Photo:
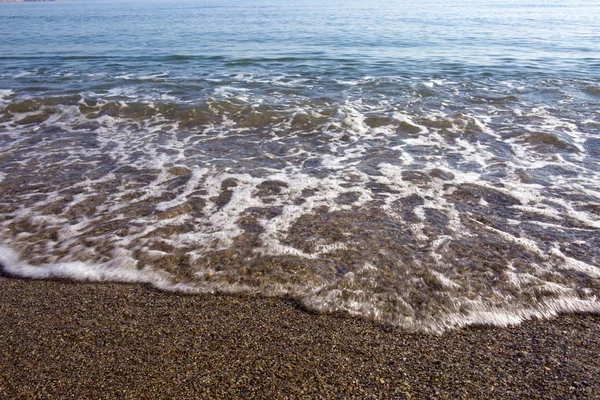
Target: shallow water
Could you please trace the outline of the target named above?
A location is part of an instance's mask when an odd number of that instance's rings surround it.
[[[309,2],[103,1],[0,5],[0,58],[0,262],[9,273],[24,277],[149,283],[161,289],[185,292],[243,292],[296,298],[309,308],[326,312],[341,311],[418,331],[437,332],[474,323],[511,324],[533,316],[550,316],[559,312],[600,311],[600,133],[600,39],[600,6],[582,2],[486,2],[477,0],[458,5],[442,1],[361,3],[356,0],[323,4]]]

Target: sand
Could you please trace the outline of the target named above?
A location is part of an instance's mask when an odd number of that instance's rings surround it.
[[[440,336],[411,334],[367,321],[340,315],[319,315],[308,312],[291,300],[242,296],[186,296],[164,293],[139,285],[95,284],[22,280],[0,276],[0,399],[87,398],[228,398],[356,398],[527,399],[600,398],[600,317],[591,315],[569,315],[546,321],[535,320],[510,328],[474,327],[453,331]]]

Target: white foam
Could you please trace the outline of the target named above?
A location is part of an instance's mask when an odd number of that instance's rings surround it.
[[[161,114],[140,122],[107,115],[92,121],[101,126],[90,133],[76,127],[91,122],[75,107],[59,107],[47,122],[75,135],[83,133],[97,141],[97,145],[53,144],[61,135],[46,137],[44,143],[30,143],[22,128],[7,123],[3,133],[14,139],[0,153],[37,154],[11,164],[13,169],[35,167],[43,179],[46,167],[71,171],[76,164],[89,166],[84,175],[106,165],[115,172],[121,167],[137,167],[143,174],[116,172],[74,183],[52,180],[53,187],[36,201],[30,192],[15,195],[22,207],[2,215],[2,262],[8,272],[20,276],[102,281],[145,282],[164,289],[190,293],[239,291],[301,298],[306,305],[324,311],[343,311],[416,330],[439,331],[473,323],[512,324],[534,316],[551,316],[557,310],[597,310],[595,301],[578,299],[574,289],[586,284],[560,273],[563,268],[597,277],[598,267],[567,256],[557,249],[547,254],[546,249],[556,244],[526,234],[533,223],[543,227],[561,239],[573,234],[588,236],[600,227],[597,215],[581,210],[583,201],[571,200],[570,195],[599,199],[598,174],[575,156],[538,153],[519,139],[503,139],[506,133],[498,119],[529,118],[526,104],[520,111],[499,107],[476,107],[457,113],[452,97],[443,100],[435,111],[419,101],[409,105],[389,99],[376,101],[349,99],[340,103],[329,101],[314,107],[299,95],[297,99],[264,96],[236,85],[215,90],[214,97],[234,98],[261,113],[262,103],[282,111],[283,121],[259,131],[240,125],[239,116],[213,109],[222,120],[189,135]],[[195,276],[238,277],[235,271],[217,271],[202,263],[211,252],[232,248],[243,231],[238,220],[253,208],[277,208],[276,216],[256,217],[263,230],[256,235],[258,245],[244,257],[279,256],[314,260],[315,275],[303,281],[275,282],[268,276],[252,286],[186,280],[159,270],[167,252],[157,250],[157,244],[174,247],[176,252],[185,251]],[[317,232],[300,249],[288,244],[296,222],[322,214],[325,208],[330,213],[381,213],[398,232],[396,246],[419,246],[403,265],[385,241],[362,258],[341,278],[329,272],[318,275],[321,264],[332,265],[367,242],[370,226],[358,227],[366,232],[341,232],[336,242]],[[492,271],[459,271],[453,256],[453,244],[487,234],[491,240],[519,245],[529,258],[527,265],[510,270],[507,286],[526,292],[539,290],[557,293],[560,302],[544,298],[531,305],[513,296],[514,292],[489,289]],[[493,199],[481,197],[477,204],[462,204],[451,195],[464,184],[513,197],[519,204],[504,207],[513,219],[504,219]],[[539,113],[540,130],[558,129],[565,140],[578,144],[586,136],[565,118],[550,118],[550,110]],[[416,285],[429,285],[419,272],[426,272],[441,299],[422,307],[410,299],[409,291]],[[575,177],[543,176],[544,185],[521,183],[520,169],[535,176],[538,168],[556,169],[565,168],[576,173]],[[111,96],[143,99],[147,95],[121,87],[108,93],[85,96],[105,104]],[[203,208],[166,218],[166,211],[186,203],[192,197],[202,197]],[[267,179],[285,182],[276,195],[258,197],[258,186]],[[237,181],[227,204],[216,205],[226,178]],[[293,126],[291,121],[298,112],[316,121],[309,132]],[[499,225],[486,226],[468,214],[483,211],[494,213]],[[383,116],[390,119],[390,124],[372,129],[367,122],[370,116]],[[168,172],[173,165],[191,169],[187,181]],[[128,215],[131,205],[148,205],[148,214]],[[118,232],[96,230],[98,223],[126,226]],[[438,91],[454,91],[450,82],[429,82]],[[86,202],[101,193],[108,197],[90,210]],[[351,193],[356,196],[353,204],[338,204],[340,196]],[[7,233],[12,224],[32,229],[15,235]],[[544,280],[548,273],[558,273],[564,285]],[[262,77],[242,74],[236,80],[258,82]],[[46,210],[56,202],[65,206],[55,215]],[[19,262],[9,248],[27,254],[27,260]],[[437,210],[446,226],[430,219],[432,210]],[[314,168],[304,168],[311,163],[320,166],[322,174],[313,177]],[[43,163],[36,156],[54,154],[55,160]],[[406,178],[406,171],[421,173],[425,179]],[[385,184],[390,190],[377,191],[371,184]],[[403,201],[411,195],[420,198],[414,205]],[[12,175],[1,172],[0,183],[4,184]],[[443,177],[434,177],[433,168],[448,173]],[[79,207],[87,207],[87,215],[75,215]],[[380,82],[379,78],[366,78],[358,83]],[[457,289],[471,290],[478,286],[484,289],[466,294]],[[50,238],[39,234],[58,229]],[[37,263],[43,256],[47,262],[39,266],[28,265]],[[402,276],[384,275],[384,268]],[[574,219],[582,223],[572,228],[569,223]],[[545,217],[544,222],[534,220],[536,215]],[[584,286],[579,292],[594,294]],[[411,132],[402,132],[401,124]]]
[[[13,78],[20,78],[25,77],[33,74],[31,73],[33,72],[25,71],[21,71],[13,75]]]
[[[168,76],[169,74],[169,72],[167,71],[165,72],[152,74],[146,75],[142,75],[138,77],[137,78],[137,79],[142,80],[152,80],[158,78],[163,78]]]
[[[466,313],[456,313],[448,315],[439,320],[428,321],[425,325],[425,329],[437,333],[442,333],[449,329],[454,329],[470,325],[489,325],[501,327],[506,327],[519,324],[524,321],[536,318],[548,319],[556,316],[560,313],[574,313],[579,312],[600,313],[600,304],[594,300],[584,300],[573,297],[562,298],[543,302],[536,307],[528,308],[522,308],[518,307],[506,309],[499,308],[493,309],[486,309],[484,308]]]
[[[15,252],[0,244],[0,261],[6,273],[23,278],[36,279],[69,279],[90,282],[111,282],[134,283],[149,283],[159,287],[169,286],[170,278],[165,272],[145,269],[139,270],[136,267],[137,262],[131,258],[115,259],[103,264],[91,264],[80,262],[68,262],[33,266],[21,261]]]
[[[487,225],[485,225],[473,219],[470,219],[474,222],[479,224],[487,229],[494,232],[498,234],[508,241],[517,244],[526,249],[538,255],[543,258],[546,258],[546,254],[543,250],[539,248],[538,244],[533,240],[523,237],[518,237],[511,234]]]
[[[156,209],[162,211],[178,206],[186,202],[189,195],[195,190],[196,190],[202,180],[209,170],[205,168],[206,169],[195,168],[192,172],[190,178],[186,184],[185,183],[184,189],[176,198],[172,200],[159,203],[156,205]]]
[[[129,73],[127,74],[123,74],[116,76],[115,75],[115,79],[123,79],[128,80],[133,79],[134,75],[133,73]]]
[[[560,251],[558,247],[555,247],[550,250],[550,254],[556,255],[561,258],[565,262],[560,267],[583,273],[593,278],[600,278],[600,268],[597,267],[584,262],[565,255]]]
[[[442,285],[446,287],[451,289],[455,289],[460,287],[460,285],[453,281],[449,278],[443,274],[437,271],[431,271],[431,274],[435,276],[440,282]]]
[[[0,107],[4,107],[6,105],[10,102],[10,97],[14,95],[14,93],[12,90],[0,89]]]

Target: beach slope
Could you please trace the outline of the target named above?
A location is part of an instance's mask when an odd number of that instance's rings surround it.
[[[225,296],[186,296],[163,293],[138,285],[94,284],[23,280],[1,277],[0,285],[0,398],[357,398],[593,398],[600,393],[600,345],[600,318],[588,315],[570,315],[547,321],[533,320],[512,328],[473,327],[450,332],[440,336],[408,334],[363,320],[336,315],[318,315],[306,311],[293,301],[270,298]]]

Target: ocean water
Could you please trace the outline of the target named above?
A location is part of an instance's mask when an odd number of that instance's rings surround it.
[[[600,312],[600,2],[581,0],[356,1],[111,0],[0,4],[0,263],[6,273],[21,277],[146,283],[164,290],[186,293],[244,293],[295,298],[311,310],[347,313],[414,331],[438,332],[471,324],[505,325],[564,312]]]

